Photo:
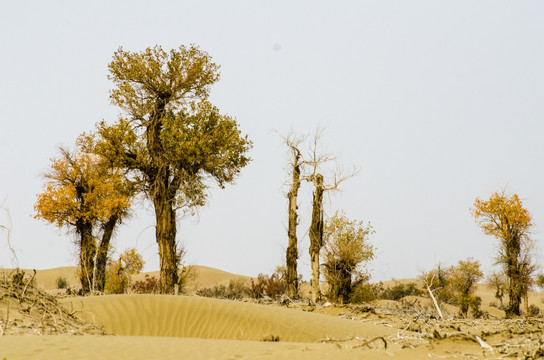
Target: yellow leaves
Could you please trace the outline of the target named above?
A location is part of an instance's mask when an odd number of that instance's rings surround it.
[[[342,213],[338,213],[326,220],[324,228],[324,253],[326,262],[336,261],[340,261],[355,267],[362,262],[373,259],[375,250],[374,246],[368,242],[368,236],[374,232],[370,225],[364,226],[363,221],[350,220]]]
[[[219,79],[219,66],[214,63],[209,55],[194,45],[182,46],[169,52],[164,51],[160,46],[151,47],[142,52],[128,52],[120,48],[115,53],[112,61],[109,65],[110,74],[109,79],[114,81],[117,87],[111,94],[112,102],[122,108],[137,119],[136,112],[143,107],[150,110],[157,99],[165,100],[175,107],[183,104],[183,98],[195,98],[204,99],[208,97],[209,87]]]
[[[479,222],[481,227],[486,234],[495,236],[499,238],[506,239],[514,233],[521,234],[526,233],[532,225],[531,220],[531,216],[528,210],[523,207],[522,203],[517,194],[508,196],[504,191],[500,193],[496,192],[487,200],[476,199],[473,207],[470,211],[474,218]]]
[[[47,181],[42,192],[37,195],[37,200],[34,207],[36,213],[35,217],[52,223],[59,227],[75,225],[79,221],[91,222],[96,221],[106,221],[110,217],[128,210],[130,203],[131,191],[130,186],[122,176],[104,165],[99,157],[85,153],[77,153],[73,155],[65,150],[61,149],[61,157],[51,159],[51,168],[45,175]]]

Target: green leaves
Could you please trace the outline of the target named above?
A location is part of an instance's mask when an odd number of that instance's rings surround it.
[[[210,86],[219,80],[219,66],[214,63],[209,55],[193,44],[188,47],[182,46],[169,52],[164,51],[160,46],[151,47],[140,53],[132,53],[119,48],[109,66],[110,74],[109,79],[113,81],[116,86],[112,91],[110,96],[112,103],[119,106],[135,119],[146,120],[156,109],[156,105],[161,102],[168,105],[169,110],[177,110],[189,100],[200,99],[206,99],[209,95]]]

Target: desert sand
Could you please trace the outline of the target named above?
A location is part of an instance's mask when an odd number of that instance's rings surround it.
[[[189,296],[147,295],[115,295],[60,298],[58,302],[74,320],[66,321],[58,314],[52,314],[48,321],[50,328],[29,327],[24,335],[13,335],[22,332],[21,324],[33,324],[23,319],[16,320],[13,303],[8,330],[4,336],[0,336],[0,359],[269,359],[373,359],[472,358],[538,358],[544,326],[539,318],[503,320],[501,311],[488,305],[495,300],[492,290],[481,284],[477,291],[483,300],[484,310],[492,310],[485,320],[462,319],[455,317],[456,307],[444,307],[448,320],[437,320],[428,299],[419,297],[407,297],[399,301],[381,300],[369,305],[349,306],[311,306],[302,302],[291,303],[287,305],[256,303],[252,301],[235,301]],[[233,280],[246,280],[250,278],[200,266],[197,281],[208,286]],[[75,268],[60,268],[36,272],[37,287],[51,291],[59,274],[75,281]],[[531,293],[530,302],[542,305],[540,293]],[[6,306],[0,308],[0,324],[5,325]],[[66,331],[52,331],[61,322]],[[82,321],[73,331],[70,327],[75,320]],[[45,322],[33,315],[37,325]]]

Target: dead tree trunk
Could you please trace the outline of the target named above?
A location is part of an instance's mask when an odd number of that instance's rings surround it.
[[[311,301],[315,303],[321,298],[320,283],[320,265],[319,256],[323,243],[323,191],[324,193],[323,184],[323,176],[320,174],[316,174],[314,181],[315,188],[314,192],[312,208],[312,217],[309,231],[310,243],[309,251],[311,259],[311,278],[310,282],[311,286]]]
[[[298,256],[297,235],[296,230],[298,223],[298,217],[297,212],[298,208],[297,203],[298,193],[301,182],[300,178],[301,174],[300,163],[301,152],[293,146],[290,147],[293,153],[292,176],[291,188],[287,196],[289,201],[288,216],[288,237],[289,241],[286,253],[286,270],[287,292],[289,297],[294,298],[298,297],[298,283],[297,264]]]

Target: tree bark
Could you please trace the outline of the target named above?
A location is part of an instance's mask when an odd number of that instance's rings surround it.
[[[80,237],[80,259],[79,264],[80,268],[79,275],[83,293],[88,293],[93,289],[94,281],[93,276],[94,264],[95,266],[94,260],[96,253],[96,246],[92,232],[93,227],[91,222],[83,220],[79,220],[76,224],[76,230]]]
[[[509,297],[509,303],[505,310],[506,317],[518,316],[521,314],[520,309],[522,293],[522,276],[519,262],[520,246],[520,240],[514,236],[512,238],[507,240],[507,246],[506,250],[507,258],[507,275],[509,279],[508,293]]]
[[[313,198],[312,211],[312,218],[309,232],[310,242],[310,246],[309,250],[311,261],[311,278],[310,282],[311,286],[311,301],[314,303],[321,299],[320,282],[320,264],[319,257],[321,249],[323,245],[323,210],[322,206],[323,194],[323,177],[321,174],[317,174],[314,180],[315,189]]]
[[[298,253],[296,228],[298,224],[297,213],[298,208],[297,203],[298,191],[300,187],[300,164],[299,166],[300,153],[294,150],[293,169],[291,188],[287,196],[289,200],[288,217],[288,236],[289,240],[286,255],[286,276],[288,297],[297,298],[298,294],[298,280],[297,267]]]
[[[163,129],[162,119],[165,114],[165,107],[169,100],[168,95],[160,96],[157,100],[155,107],[151,114],[149,123],[146,128],[147,146],[152,162],[146,170],[146,174],[150,183],[149,192],[154,204],[156,219],[156,240],[158,244],[160,261],[160,290],[162,294],[173,294],[178,283],[179,255],[177,251],[176,236],[176,220],[175,199],[177,189],[171,187],[171,176],[168,163],[164,158],[164,151],[161,136]]]
[[[104,292],[105,288],[106,276],[106,269],[111,240],[113,233],[115,227],[119,218],[119,215],[114,215],[108,219],[108,220],[103,226],[103,231],[102,238],[99,245],[97,250],[96,263],[96,269],[95,288],[99,291]]]
[[[160,261],[160,290],[162,294],[173,294],[178,283],[179,256],[176,244],[176,215],[171,201],[165,196],[157,195],[154,199],[154,203],[156,218],[156,239],[158,244]]]

